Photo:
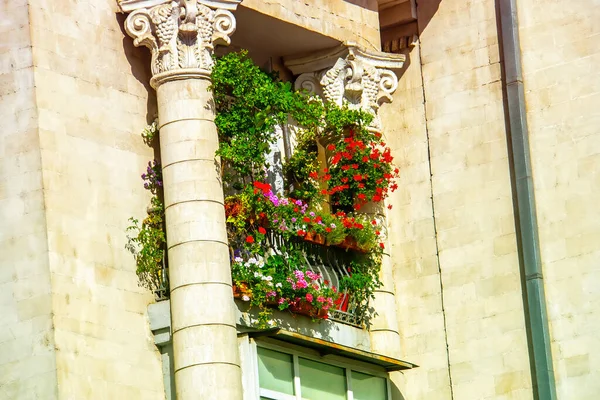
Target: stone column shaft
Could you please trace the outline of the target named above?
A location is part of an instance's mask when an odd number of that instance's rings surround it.
[[[157,87],[161,152],[163,170],[171,297],[171,310],[176,390],[178,399],[238,399],[242,397],[241,388],[234,383],[241,381],[227,240],[223,192],[215,154],[218,144],[211,93],[208,89],[210,82],[207,76],[203,78],[168,81]]]
[[[171,319],[176,393],[178,400],[199,399],[242,400],[241,372],[238,349],[224,206],[224,198],[219,168],[220,164],[215,158],[218,143],[213,96],[209,89],[214,45],[218,43],[228,44],[230,35],[235,29],[235,20],[231,12],[241,0],[119,0],[123,12],[131,12],[125,23],[126,32],[134,38],[134,45],[149,47],[152,53],[152,78],[150,83],[157,91],[159,122],[171,295]]]

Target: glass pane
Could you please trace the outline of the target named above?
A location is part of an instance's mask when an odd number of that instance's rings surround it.
[[[352,385],[352,389],[354,396],[354,400],[387,400],[387,384],[385,378],[365,374],[354,371],[352,371],[352,380],[351,378]]]
[[[346,400],[346,384],[345,369],[325,364],[310,360],[299,358],[299,374],[300,378],[302,399],[307,400]]]
[[[257,348],[258,358],[258,364],[259,384],[261,388],[271,390],[290,395],[294,395],[294,387],[293,382],[294,378],[293,369],[293,361],[291,355],[260,347]]]

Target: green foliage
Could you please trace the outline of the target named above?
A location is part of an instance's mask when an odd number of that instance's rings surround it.
[[[163,181],[162,174],[162,167],[158,161],[154,160],[148,163],[145,173],[141,175],[144,188],[152,193],[150,205],[147,210],[147,215],[142,222],[133,217],[129,219],[130,225],[127,229],[127,241],[126,248],[134,255],[136,262],[136,271],[139,281],[142,286],[155,291],[167,289],[163,268],[166,261],[166,243],[164,207],[162,200]],[[157,120],[143,130],[142,135],[144,142],[150,145],[159,133],[157,127]]]
[[[320,102],[309,98],[297,92],[292,91],[290,82],[281,82],[275,74],[267,73],[259,69],[248,56],[247,52],[231,53],[215,60],[215,64],[212,73],[212,87],[217,114],[215,121],[219,132],[220,147],[217,153],[228,168],[223,169],[232,171],[225,176],[225,181],[236,188],[255,180],[264,178],[264,169],[269,146],[276,139],[273,135],[274,127],[278,124],[287,123],[289,116],[308,125],[314,125],[321,108]]]
[[[140,224],[138,220],[134,218],[129,219],[131,224],[126,230],[134,235],[132,236],[127,236],[128,241],[126,248],[134,254],[136,261],[136,271],[141,285],[151,290],[158,290],[163,282],[162,269],[166,246],[166,238],[164,230],[164,209],[161,201],[155,195],[151,200],[151,206],[148,210],[148,215]]]

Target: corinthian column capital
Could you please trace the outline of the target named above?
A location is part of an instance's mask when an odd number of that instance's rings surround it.
[[[397,88],[398,79],[394,71],[403,67],[405,56],[401,54],[394,54],[364,50],[352,43],[346,43],[338,47],[308,55],[284,58],[284,63],[295,75],[299,75],[295,83],[296,89],[305,89],[324,98],[324,100],[353,109],[360,109],[371,114],[374,118],[369,128],[374,131],[382,131],[381,122],[379,118],[378,111],[381,104],[392,100],[392,95]]]
[[[234,10],[242,0],[119,0],[120,11],[129,13],[125,23],[125,30],[134,40],[134,46],[147,46],[152,53],[151,70],[153,76],[150,83],[154,88],[166,81],[194,77],[209,76],[213,66],[212,57],[215,45],[220,44],[228,45],[236,26],[235,18],[230,10]]]

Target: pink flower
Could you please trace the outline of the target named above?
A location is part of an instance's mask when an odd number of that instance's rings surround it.
[[[327,300],[326,298],[322,296],[318,296],[317,298],[317,302],[321,303],[325,303]]]
[[[306,288],[308,287],[308,283],[303,279],[299,280],[298,281],[296,284],[297,287],[303,289],[301,288]]]
[[[308,302],[312,302],[313,300],[313,295],[309,293],[305,295],[307,296],[305,297]]]
[[[319,275],[311,271],[307,271],[306,274],[311,280],[315,280],[318,279]]]
[[[304,278],[304,274],[303,272],[299,270],[295,270],[294,273],[294,274],[296,278],[296,279],[300,280]]]
[[[266,297],[275,297],[277,293],[275,291],[271,291],[266,293]]]
[[[278,304],[283,304],[286,300],[283,298],[281,298],[278,300]]]

